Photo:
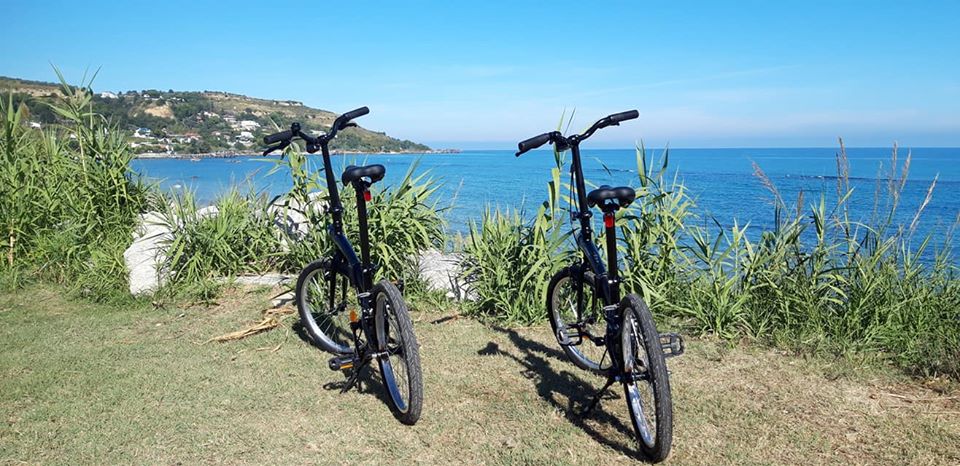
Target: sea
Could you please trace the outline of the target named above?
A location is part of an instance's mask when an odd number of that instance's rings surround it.
[[[789,206],[795,206],[802,190],[805,211],[823,195],[828,209],[836,202],[838,174],[837,148],[728,148],[724,149],[646,149],[647,166],[659,171],[666,158],[666,179],[682,184],[695,202],[696,223],[728,229],[735,224],[747,228],[748,234],[755,237],[776,225],[771,183]],[[467,233],[471,220],[478,220],[487,208],[515,209],[532,216],[546,197],[550,171],[557,164],[552,150],[531,151],[518,158],[509,150],[479,150],[448,154],[364,154],[336,155],[331,159],[337,175],[349,164],[383,164],[387,169],[383,185],[398,184],[409,170],[436,180],[440,185],[435,198],[439,206],[446,208],[447,229],[452,233]],[[909,153],[909,166],[893,222],[909,226],[922,208],[912,238],[916,247],[929,235],[931,241],[927,255],[948,245],[956,250],[957,238],[949,233],[960,215],[960,148],[899,148],[895,162],[890,148],[847,148],[848,176],[853,192],[848,203],[850,218],[867,223],[878,212],[885,212],[891,198],[887,193],[891,176],[900,180]],[[223,158],[181,159],[135,159],[132,170],[168,191],[192,190],[201,204],[212,204],[218,196],[233,188],[275,196],[287,191],[292,184],[287,170],[273,172],[277,157],[236,156]],[[638,152],[634,149],[610,149],[596,150],[584,148],[582,154],[585,177],[589,185],[638,186]],[[322,168],[321,156],[308,156],[311,169]],[[561,180],[569,181],[569,153]],[[770,184],[756,174],[759,167]]]

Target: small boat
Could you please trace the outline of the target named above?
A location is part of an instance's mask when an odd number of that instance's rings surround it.
[[[197,162],[201,160],[199,157],[193,157],[189,159],[191,160],[189,161],[193,162]]]

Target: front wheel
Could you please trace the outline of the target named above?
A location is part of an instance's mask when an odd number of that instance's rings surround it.
[[[672,401],[668,374],[658,332],[651,314],[645,302],[636,294],[630,294],[620,302],[623,310],[622,339],[622,350],[624,365],[623,385],[631,418],[641,451],[652,462],[662,461],[669,455],[672,441]]]
[[[611,359],[606,355],[607,348],[605,344],[597,344],[603,340],[605,322],[602,310],[602,300],[596,293],[594,273],[590,271],[584,271],[581,282],[579,273],[574,267],[567,267],[555,274],[548,285],[547,300],[548,315],[554,335],[564,352],[573,363],[580,368],[602,374],[611,366]],[[578,299],[578,289],[582,290]]]
[[[299,275],[296,287],[296,302],[302,326],[312,341],[325,350],[337,354],[351,354],[352,335],[349,313],[358,309],[355,297],[349,291],[350,281],[344,273],[334,267],[330,258],[309,263]]]
[[[408,425],[413,425],[418,421],[421,412],[423,395],[422,378],[418,344],[408,310],[400,292],[394,284],[382,279],[373,289],[377,351],[386,354],[378,358],[381,375],[390,399],[392,410],[399,421]]]

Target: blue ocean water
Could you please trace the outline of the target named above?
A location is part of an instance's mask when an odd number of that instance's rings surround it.
[[[771,194],[754,173],[754,163],[762,169],[791,206],[803,189],[805,206],[817,200],[822,191],[827,197],[827,206],[837,195],[837,148],[747,148],[742,149],[670,149],[669,154],[669,172],[685,185],[696,201],[701,223],[712,224],[714,218],[725,226],[749,223],[751,232],[772,227],[774,219]],[[540,150],[515,158],[512,151],[467,151],[456,154],[383,154],[334,156],[333,163],[338,173],[348,164],[380,163],[387,166],[386,185],[397,183],[414,163],[417,173],[425,172],[442,183],[438,198],[441,206],[450,206],[447,216],[450,230],[466,232],[469,219],[479,218],[485,207],[523,208],[533,212],[544,199],[554,160],[552,151]],[[281,171],[268,176],[274,157],[236,157],[232,158],[207,158],[196,161],[181,159],[139,159],[134,161],[133,169],[168,190],[192,189],[201,203],[210,203],[220,194],[236,185],[275,195],[286,191],[291,185],[288,173]],[[947,231],[960,214],[960,148],[913,148],[908,175],[895,220],[909,226],[935,178],[936,183],[931,200],[925,207],[917,228],[916,239],[932,233],[935,244],[943,244]],[[854,190],[850,205],[852,218],[867,220],[874,210],[876,189],[884,188],[892,165],[891,148],[848,148],[850,183]],[[586,179],[593,184],[638,185],[636,150],[592,150],[584,147],[582,154]],[[659,163],[663,156],[663,150],[647,150],[649,163]],[[901,148],[897,159],[901,168],[909,150]],[[309,162],[319,169],[322,158],[312,155]],[[880,209],[888,198],[882,195]]]

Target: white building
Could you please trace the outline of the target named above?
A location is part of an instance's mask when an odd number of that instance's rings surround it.
[[[248,131],[252,131],[260,128],[260,124],[255,121],[249,120],[240,121],[239,125],[242,130]]]

